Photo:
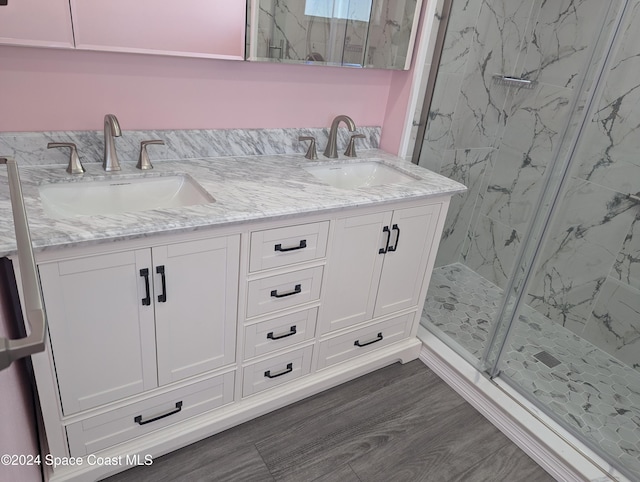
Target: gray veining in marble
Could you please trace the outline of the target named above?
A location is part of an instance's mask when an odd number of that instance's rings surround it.
[[[522,71],[523,77],[545,83],[570,88],[574,88],[588,56],[590,44],[605,12],[607,2],[599,0],[559,0],[552,2],[541,2],[533,31],[529,43],[524,67]]]
[[[513,228],[480,214],[476,222],[476,226],[470,232],[467,251],[462,254],[461,258],[467,266],[474,270],[479,274],[498,286],[504,289],[513,269],[516,256],[522,240],[522,234]]]
[[[411,199],[422,199],[442,195],[448,196],[466,190],[463,185],[378,150],[360,151],[358,159],[342,158],[337,161],[307,161],[301,153],[297,155],[228,157],[154,162],[154,170],[142,172],[136,169],[134,162],[122,162],[123,170],[115,173],[105,173],[99,163],[88,163],[86,174],[75,177],[67,174],[61,165],[21,167],[20,173],[34,246],[39,249],[85,244],[143,237],[162,232],[183,232],[255,220],[280,219],[307,213],[328,212],[357,206],[381,204]],[[83,216],[66,219],[50,219],[44,212],[38,190],[39,184],[49,182],[84,182],[94,179],[126,180],[135,177],[158,176],[184,174],[194,178],[216,202],[210,204],[109,215]],[[392,184],[350,190],[334,188],[321,182],[306,171],[302,167],[332,162],[361,161],[374,158],[416,178],[415,181],[404,184]],[[0,255],[6,255],[14,251],[15,247],[5,171],[1,173],[0,206]]]
[[[458,181],[468,187],[467,192],[453,196],[451,202],[442,237],[436,261],[437,266],[448,264],[457,261],[462,252],[470,225],[474,219],[475,204],[469,200],[478,198],[483,187],[483,182],[487,172],[491,172],[493,165],[494,150],[489,148],[481,149],[451,150],[445,151],[443,165],[439,172],[447,177]]]
[[[533,92],[522,90],[516,94],[516,99],[511,107],[510,119],[496,161],[496,167],[489,183],[482,210],[485,215],[524,232],[532,217],[545,172],[553,157],[558,140],[569,114],[571,90],[542,84]]]
[[[320,153],[328,141],[329,128],[196,130],[173,130],[129,131],[124,124],[122,136],[114,139],[120,161],[137,161],[140,150],[140,142],[144,140],[159,139],[165,141],[165,146],[151,146],[148,151],[152,160],[177,160],[232,156],[282,155],[305,153],[307,144],[298,140],[298,136],[312,136],[316,138]],[[0,155],[14,156],[20,165],[66,164],[68,160],[68,149],[47,149],[47,142],[72,142],[76,144],[82,162],[102,162],[103,154],[103,131],[58,131],[54,132],[13,133],[0,133]],[[374,149],[379,147],[380,127],[357,127],[357,132],[364,134],[366,138],[358,139],[356,147],[360,149]],[[345,127],[339,127],[338,132],[338,146],[346,146],[351,135]]]
[[[550,318],[559,322],[576,333],[581,333],[589,317],[598,293],[622,246],[626,235],[635,217],[635,207],[633,203],[618,194],[595,184],[575,179],[572,186],[567,192],[562,205],[562,210],[552,228],[554,235],[546,244],[541,261],[530,287],[528,304],[537,309]]]
[[[485,0],[455,1],[453,8],[419,163],[444,175],[451,165],[445,160],[451,158],[450,150],[463,150],[481,146],[494,149],[491,166],[482,173],[482,180],[475,179],[466,183],[470,188],[458,209],[464,213],[473,212],[471,222],[452,209],[447,220],[447,239],[443,239],[438,265],[461,260],[477,266],[502,265],[498,257],[492,262],[487,258],[490,252],[498,253],[500,249],[489,248],[490,240],[483,242],[481,233],[493,233],[484,224],[498,222],[497,226],[523,233],[532,219],[543,176],[557,150],[562,131],[569,118],[574,84],[582,71],[587,68],[587,44],[597,37],[596,13],[602,6],[593,0],[564,0],[557,2],[523,0],[512,2]],[[497,73],[535,78],[540,82],[534,90],[501,87],[492,84],[492,76]],[[469,230],[464,246],[460,249],[459,236],[449,236],[452,228],[459,233],[465,224]],[[580,46],[566,44],[580,39]],[[578,20],[581,28],[576,31]]]

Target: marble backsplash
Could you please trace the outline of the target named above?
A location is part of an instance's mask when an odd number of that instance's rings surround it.
[[[322,157],[322,152],[327,143],[329,132],[329,128],[290,128],[286,129],[240,129],[218,130],[150,130],[144,131],[122,130],[122,136],[115,139],[118,156],[121,162],[137,162],[141,141],[155,139],[163,140],[165,145],[148,145],[148,152],[152,162],[158,160],[172,160],[235,156],[302,154],[306,152],[308,142],[298,141],[299,136],[311,136],[316,138],[318,155]],[[48,142],[70,142],[76,144],[81,162],[103,162],[103,131],[51,131],[50,132],[0,133],[0,155],[13,156],[20,165],[32,165],[66,164],[69,158],[69,149],[47,149]],[[379,148],[381,127],[358,127],[356,131],[366,136],[356,141],[356,148],[360,150]],[[351,133],[341,126],[338,130],[338,141],[339,151],[346,148]]]

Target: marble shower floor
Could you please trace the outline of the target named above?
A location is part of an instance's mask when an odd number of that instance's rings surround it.
[[[640,373],[618,361],[603,351],[526,305],[515,327],[501,366],[501,373],[534,397],[555,414],[555,418],[563,421],[593,445],[599,447],[628,471],[640,477]],[[434,269],[421,321],[426,328],[431,323],[477,359],[483,354],[502,295],[502,290],[464,265],[458,263]],[[561,363],[551,368],[533,356],[545,350]]]

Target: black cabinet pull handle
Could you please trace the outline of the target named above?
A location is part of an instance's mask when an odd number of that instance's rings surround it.
[[[158,297],[158,302],[166,302],[167,296],[166,287],[165,266],[163,265],[161,266],[157,266],[156,269],[156,273],[160,274],[161,276],[162,288],[162,292]]]
[[[280,298],[293,295],[296,294],[301,293],[302,289],[301,288],[301,284],[297,284],[296,286],[295,284],[294,290],[285,293],[281,293],[279,294],[277,290],[272,290],[270,294],[272,298],[273,297]]]
[[[378,342],[383,340],[383,336],[381,332],[377,334],[377,338],[371,341],[364,343],[361,344],[359,340],[356,340],[354,343],[355,346],[360,347],[364,347]]]
[[[397,224],[395,224],[392,226],[392,230],[397,231],[396,239],[395,242],[394,246],[388,248],[389,253],[390,252],[393,252],[397,250],[400,234],[400,230]]]
[[[288,363],[285,370],[282,371],[278,373],[272,375],[270,370],[266,371],[264,374],[264,376],[271,379],[279,377],[287,374],[292,372],[293,370],[293,365],[292,363]]]
[[[273,340],[277,340],[291,336],[296,334],[297,332],[296,327],[295,325],[290,327],[290,331],[287,333],[280,335],[274,335],[273,331],[267,334],[267,338]]]
[[[134,418],[134,421],[140,425],[143,425],[159,420],[175,414],[181,411],[183,403],[184,402],[180,401],[175,403],[175,409],[172,409],[164,413],[147,420],[142,420],[142,415],[139,415]]]
[[[150,293],[149,276],[149,271],[146,267],[145,269],[140,269],[140,276],[145,278],[145,282],[146,296],[141,301],[143,306],[149,306],[151,303]]]
[[[301,240],[298,246],[295,246],[287,248],[282,248],[282,244],[277,244],[274,246],[274,250],[277,251],[282,252],[286,252],[296,250],[303,249],[307,247],[307,241],[305,240]]]
[[[391,234],[388,226],[384,226],[383,231],[383,233],[387,233],[387,237],[385,247],[379,249],[379,254],[385,254],[387,251],[389,247],[390,238]]]

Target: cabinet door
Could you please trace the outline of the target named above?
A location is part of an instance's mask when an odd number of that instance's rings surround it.
[[[146,296],[146,287],[139,269],[151,267],[150,251],[146,249],[69,260],[39,265],[43,294],[49,325],[49,333],[64,415],[70,414],[139,393],[157,386],[153,305],[144,305],[142,301]]]
[[[441,204],[435,204],[394,211],[391,223],[391,238],[388,251],[384,258],[383,268],[377,295],[374,316],[377,317],[417,305],[430,256]]]
[[[69,4],[68,0],[10,0],[6,6],[0,7],[0,44],[27,45],[45,47],[74,47],[74,43]]]
[[[154,279],[156,311],[156,334],[159,384],[162,385],[232,363],[235,359],[235,345],[239,265],[239,235],[194,241],[153,248]]]
[[[320,310],[321,332],[324,333],[349,326],[372,318],[374,309],[376,293],[384,256],[378,251],[386,246],[387,234],[382,230],[391,221],[391,213],[377,213],[375,214],[340,219],[336,221],[333,244],[329,256],[324,286],[325,296]]]
[[[243,60],[246,1],[181,0],[176,2],[149,0],[71,0],[76,44],[78,48],[98,50],[123,51],[185,56],[194,56]]]

